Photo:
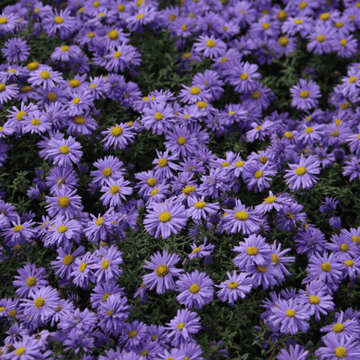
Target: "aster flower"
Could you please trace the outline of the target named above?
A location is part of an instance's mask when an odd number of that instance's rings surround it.
[[[53,217],[59,214],[64,215],[69,219],[74,218],[75,215],[79,210],[81,206],[81,197],[78,195],[74,195],[77,191],[76,189],[71,191],[72,190],[66,187],[67,186],[62,186],[61,189],[54,188],[55,192],[54,197],[46,196],[46,200],[48,204],[45,207],[48,212],[50,217]]]
[[[227,210],[227,215],[223,219],[223,226],[224,230],[230,233],[242,232],[243,235],[247,235],[255,232],[260,229],[259,223],[260,219],[252,208],[248,208],[244,205],[242,205],[241,201],[237,199],[236,204],[234,210]]]
[[[336,360],[347,357],[345,359],[353,360],[357,359],[360,355],[360,349],[359,344],[357,340],[354,336],[337,338],[334,334],[322,338],[325,346],[319,348],[315,351],[315,355],[332,360]]]
[[[31,72],[28,81],[33,87],[41,86],[44,90],[49,90],[49,91],[56,87],[56,83],[60,83],[63,79],[60,73],[56,71],[55,71],[51,69],[53,68],[45,66]]]
[[[11,360],[34,359],[41,353],[42,347],[37,341],[31,338],[28,334],[24,334],[20,340],[15,341],[12,345],[12,351],[8,353],[2,353],[2,358],[6,360]]]
[[[343,176],[348,176],[350,175],[349,181],[351,182],[358,177],[359,179],[360,177],[360,156],[359,158],[356,156],[352,156],[349,160],[344,162],[343,170],[342,172]]]
[[[55,189],[61,189],[63,185],[72,190],[76,188],[78,184],[79,178],[74,169],[72,168],[67,168],[55,166],[51,169],[49,173],[46,177],[46,184],[49,189],[50,195],[56,195]]]
[[[219,203],[206,203],[204,200],[205,196],[203,196],[199,198],[189,198],[188,203],[190,208],[186,210],[187,214],[187,216],[197,220],[201,218],[206,219],[208,214],[216,213],[220,208]]]
[[[202,85],[187,87],[189,86],[182,85],[183,89],[179,92],[178,98],[181,102],[190,104],[194,104],[201,101],[208,102],[212,99],[212,96],[209,89],[207,89],[206,85]]]
[[[14,84],[8,85],[4,83],[0,82],[0,103],[2,104],[7,102],[13,98],[19,93],[19,89],[18,85]]]
[[[22,297],[28,297],[38,290],[42,287],[47,285],[50,283],[44,278],[48,277],[46,270],[42,267],[38,268],[33,264],[27,263],[24,267],[17,270],[19,276],[14,276],[13,286],[20,287],[15,292],[18,296]]]
[[[106,137],[101,141],[106,152],[112,144],[115,152],[118,147],[122,151],[129,143],[133,143],[133,141],[135,134],[128,124],[121,123],[119,124],[107,129],[106,131],[102,131],[101,134]]]
[[[268,265],[271,261],[271,251],[270,245],[265,242],[265,238],[253,234],[246,238],[244,243],[240,242],[238,247],[236,246],[231,250],[239,253],[233,260],[234,265],[245,271],[248,265],[254,265],[252,264],[263,266]]]
[[[75,29],[75,18],[70,16],[70,10],[66,8],[65,10],[60,10],[60,13],[55,7],[55,13],[51,12],[47,12],[46,16],[42,20],[42,26],[43,28],[49,36],[54,37],[58,31],[61,41],[67,39]]]
[[[196,52],[200,52],[204,51],[203,54],[204,57],[215,58],[219,56],[228,49],[227,48],[226,44],[222,41],[223,40],[217,39],[213,36],[199,36],[198,41],[199,42],[195,42],[194,47]]]
[[[334,234],[331,238],[331,243],[326,243],[326,248],[332,252],[337,259],[346,261],[345,260],[349,258],[354,259],[360,256],[360,249],[355,241],[354,243],[349,237],[342,234],[340,235]]]
[[[171,340],[171,342],[174,347],[178,347],[182,344],[186,343],[190,341],[193,341],[193,337],[190,335],[196,333],[201,329],[201,325],[197,323],[201,320],[196,312],[192,312],[187,309],[182,310],[177,310],[177,314],[175,318],[170,321],[170,323],[165,323],[168,325],[167,329],[170,330],[167,337]]]
[[[232,276],[228,271],[227,274],[229,280],[224,281],[219,285],[214,286],[221,289],[216,293],[220,301],[224,303],[227,299],[230,306],[233,306],[235,301],[240,297],[243,299],[245,298],[247,293],[250,293],[253,285],[252,283],[252,279],[248,277],[246,273],[240,273],[238,276],[236,271],[235,269]]]
[[[67,335],[67,340],[66,338],[63,342],[64,347],[64,351],[73,350],[74,350],[74,356],[75,355],[81,351],[84,353],[92,351],[90,350],[95,347],[94,342],[94,338],[85,333],[81,332],[76,329],[72,329]],[[84,360],[88,360],[84,354],[83,359]],[[88,359],[92,360],[92,358]]]
[[[310,228],[310,227],[300,231],[295,235],[294,239],[296,247],[296,251],[299,255],[304,253],[309,258],[317,252],[322,253],[325,249],[327,245],[327,240],[326,242],[325,236],[319,229],[315,228]]]
[[[151,163],[155,165],[156,165],[154,171],[155,176],[158,176],[163,179],[164,178],[169,178],[173,176],[172,170],[178,170],[179,166],[172,162],[178,160],[178,155],[169,155],[169,149],[162,153],[157,150],[156,149],[157,154],[157,159],[156,159]]]
[[[249,163],[243,176],[243,179],[246,184],[249,191],[254,190],[256,194],[258,191],[262,192],[266,188],[270,187],[269,181],[277,174],[276,170],[268,163],[261,165],[254,163]]]
[[[156,13],[154,7],[146,6],[147,5],[143,6],[132,16],[125,18],[126,24],[127,22],[127,27],[130,31],[135,32],[142,32],[144,29],[144,25],[150,24],[156,17]]]
[[[317,55],[321,55],[324,53],[329,53],[333,51],[332,43],[334,38],[336,37],[336,30],[332,27],[331,27],[326,24],[320,24],[322,25],[315,26],[314,30],[308,36],[307,50]]]
[[[2,52],[8,61],[11,62],[15,63],[19,61],[23,61],[27,60],[28,57],[30,48],[25,41],[20,38],[14,38],[10,39],[4,44],[5,48],[1,49]]]
[[[308,158],[304,158],[303,154],[301,154],[301,158],[299,164],[289,164],[291,170],[285,170],[287,174],[283,177],[286,179],[286,183],[291,190],[305,189],[309,189],[313,187],[313,185],[317,183],[318,178],[314,174],[320,174],[320,163],[315,156],[309,156]]]
[[[58,165],[63,167],[68,166],[72,166],[72,162],[77,163],[79,162],[82,155],[82,151],[78,150],[83,147],[71,136],[69,136],[68,139],[64,139],[58,140],[52,136],[47,144],[44,159],[50,158],[53,162],[54,165]]]
[[[43,240],[45,247],[52,247],[56,244],[58,246],[62,245],[64,246],[68,246],[71,244],[70,240],[74,240],[76,243],[80,243],[80,237],[82,233],[82,227],[77,220],[70,220],[61,215],[58,215],[52,220],[47,233]]]
[[[110,205],[110,207],[114,207],[122,203],[122,200],[126,200],[125,195],[131,195],[133,191],[131,187],[125,186],[130,184],[130,181],[125,180],[122,176],[117,179],[111,180],[107,180],[107,184],[100,189],[103,194],[100,199],[105,206]]]
[[[94,273],[98,283],[104,282],[109,282],[115,278],[119,278],[123,272],[119,267],[123,262],[122,257],[123,253],[117,250],[117,248],[113,245],[108,249],[106,250],[105,254],[102,255],[101,260],[94,266],[94,270],[98,270]]]
[[[161,135],[165,132],[171,128],[176,121],[175,113],[171,105],[166,103],[155,102],[151,102],[149,106],[143,109],[143,115],[141,119],[141,124],[143,124],[146,129],[150,131],[154,134]]]
[[[25,241],[29,241],[32,236],[34,236],[35,232],[32,227],[33,223],[30,219],[30,221],[23,222],[20,217],[16,214],[16,221],[13,221],[13,227],[5,228],[3,232],[2,230],[1,236],[2,234],[5,238],[5,242],[9,247],[11,243],[19,242],[24,243]]]
[[[68,116],[75,116],[84,114],[86,111],[90,111],[93,104],[94,98],[92,94],[88,91],[79,89],[78,91],[74,91],[71,95],[72,98],[66,103],[67,107],[67,112]]]
[[[259,214],[263,214],[270,211],[274,208],[277,212],[278,211],[285,205],[289,205],[291,201],[290,197],[283,194],[280,194],[274,195],[272,191],[269,191],[269,197],[265,198],[262,204],[256,206],[255,209]]]
[[[93,291],[90,295],[90,299],[92,308],[96,308],[103,304],[107,303],[107,298],[108,300],[109,296],[113,295],[120,298],[124,296],[124,292],[125,288],[124,287],[120,288],[120,286],[116,284],[115,280],[110,282],[102,284],[98,284],[94,287]]]
[[[79,46],[75,45],[69,46],[65,45],[61,45],[63,46],[55,47],[54,52],[49,57],[53,60],[58,60],[63,62],[67,62],[72,58],[76,57],[80,54],[82,53],[82,52]]]
[[[191,273],[186,273],[180,276],[179,280],[176,281],[176,287],[175,291],[182,293],[177,296],[178,303],[182,304],[191,309],[194,306],[195,309],[199,309],[206,305],[210,304],[213,298],[214,291],[212,286],[213,282],[210,277],[205,274],[207,273],[200,273],[197,269]]]
[[[47,322],[50,317],[55,313],[55,309],[59,306],[59,298],[58,291],[50,286],[44,286],[34,292],[29,296],[33,299],[23,299],[20,306],[25,308],[23,310],[25,316],[30,316],[29,320],[35,323],[41,321]]]
[[[133,349],[133,348],[138,346],[143,340],[145,340],[147,333],[147,325],[144,323],[137,320],[135,320],[130,323],[124,323],[124,326],[122,330],[122,333],[119,340],[119,346],[124,346],[125,351],[126,350]]]
[[[175,290],[175,284],[173,280],[173,276],[178,276],[185,270],[181,269],[176,269],[174,265],[181,259],[177,254],[173,254],[170,256],[166,250],[164,250],[162,255],[158,252],[150,257],[152,262],[145,260],[145,265],[142,267],[153,270],[153,272],[142,276],[143,281],[149,288],[151,291],[156,285],[157,287],[156,292],[159,294],[164,294],[166,290]]]
[[[277,306],[272,308],[273,315],[270,316],[269,321],[276,327],[280,327],[280,333],[284,335],[288,333],[295,335],[299,330],[304,333],[306,333],[310,326],[307,322],[310,318],[310,316],[307,311],[300,302],[296,300],[291,299],[287,301],[285,300],[279,300],[276,302]],[[279,326],[281,323],[281,327]]]
[[[90,175],[94,177],[92,183],[101,185],[102,186],[106,185],[107,182],[111,180],[116,180],[122,177],[126,174],[125,170],[121,168],[124,163],[117,158],[111,155],[112,156],[107,156],[103,159],[98,160],[98,161],[93,163],[94,166],[100,170],[92,171],[91,170]]]
[[[74,269],[75,264],[74,263],[75,259],[79,256],[85,255],[85,250],[83,246],[79,246],[75,251],[72,251],[72,244],[68,244],[70,245],[58,247],[57,251],[58,255],[55,261],[51,261],[51,265],[54,270],[55,274],[61,278],[61,279],[65,278],[66,280],[70,280],[70,275]]]
[[[289,352],[285,349],[281,349],[280,353],[277,355],[276,359],[279,360],[289,360],[293,359],[300,360],[304,360],[308,359],[309,351],[304,349],[306,348],[297,344],[295,345],[290,345],[289,348]]]
[[[291,104],[292,106],[302,110],[308,110],[317,106],[319,102],[318,102],[317,98],[321,98],[320,90],[320,86],[316,84],[313,80],[308,81],[301,78],[298,83],[291,88],[290,87],[290,92],[293,99]]]
[[[96,281],[93,270],[96,268],[96,260],[89,251],[87,253],[80,257],[77,257],[74,262],[74,269],[70,275],[73,279],[73,283],[78,286],[85,290],[88,288],[89,281],[94,284]]]

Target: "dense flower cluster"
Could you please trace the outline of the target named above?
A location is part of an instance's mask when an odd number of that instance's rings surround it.
[[[337,110],[324,112],[318,106],[323,94],[316,81],[302,78],[288,90],[294,110],[305,111],[296,122],[288,113],[262,114],[276,98],[274,92],[262,83],[259,66],[271,64],[272,59],[294,53],[301,39],[306,41],[308,51],[320,55],[336,52],[339,57],[351,60],[359,49],[353,33],[360,28],[360,7],[358,2],[346,0],[340,13],[339,2],[283,0],[283,8],[268,1],[202,0],[181,0],[181,6],[158,10],[158,1],[98,0],[55,2],[55,8],[36,0],[21,0],[15,5],[5,7],[0,14],[0,37],[11,35],[1,50],[6,62],[0,65],[0,105],[8,106],[6,122],[0,128],[0,167],[7,162],[8,137],[18,139],[26,133],[41,135],[39,156],[51,165],[45,181],[37,177],[27,194],[34,200],[47,191],[43,222],[33,222],[34,215],[19,216],[13,204],[0,199],[0,231],[4,247],[15,250],[27,243],[37,242],[58,253],[51,266],[59,280],[59,287],[70,285],[87,291],[92,284],[91,309],[80,310],[72,298],[64,299],[56,288],[49,285],[47,269],[28,263],[19,268],[13,282],[17,297],[0,299],[0,327],[10,322],[0,353],[0,359],[28,360],[53,358],[48,346],[53,339],[75,354],[83,351],[83,360],[93,360],[92,350],[115,338],[116,349],[107,350],[100,360],[120,359],[127,360],[183,359],[202,360],[203,351],[192,336],[202,330],[197,310],[209,305],[215,297],[231,306],[256,288],[269,289],[284,282],[295,256],[284,256],[292,250],[275,241],[270,245],[265,237],[272,225],[287,232],[297,229],[294,239],[297,254],[305,254],[308,260],[307,276],[303,280],[304,288],[272,295],[261,305],[267,310],[260,316],[276,336],[308,331],[312,316],[317,321],[334,310],[333,294],[344,279],[354,280],[360,273],[360,228],[342,229],[328,241],[319,229],[307,223],[307,214],[291,192],[311,189],[317,184],[322,170],[341,162],[343,176],[351,182],[360,178],[360,135],[359,110],[350,106],[359,102],[360,64],[349,61],[347,73],[329,95],[327,102]],[[165,326],[147,325],[137,320],[128,322],[131,306],[124,291],[117,283],[122,274],[123,254],[115,245],[115,238],[124,240],[127,228],[138,229],[138,210],[145,206],[144,229],[153,237],[166,239],[187,229],[195,240],[200,224],[218,234],[240,234],[243,240],[231,250],[237,254],[232,261],[237,270],[227,272],[228,280],[217,284],[203,271],[184,272],[177,253],[157,252],[144,265],[143,281],[133,296],[145,303],[148,290],[162,295],[168,290],[178,292],[176,299],[184,308]],[[193,61],[212,60],[212,68],[193,76],[191,86],[183,85],[178,94],[162,88],[143,95],[135,82],[125,80],[124,71],[135,72],[142,62],[141,51],[130,44],[130,32],[143,33],[147,27],[155,31],[167,30],[179,39],[176,44],[180,52],[188,37],[196,39],[191,52],[181,55],[185,69]],[[136,122],[120,122],[102,131],[99,139],[104,150],[126,150],[143,131],[165,136],[165,151],[158,151],[151,170],[135,173],[136,183],[126,179],[130,165],[111,155],[95,161],[91,172],[82,161],[83,151],[78,136],[90,138],[99,125],[93,116],[102,112],[93,105],[100,98],[108,98],[139,114]],[[322,359],[360,359],[360,313],[348,309],[337,313],[335,323],[320,330],[326,333],[316,354]],[[209,150],[210,134],[220,137],[229,131],[241,133],[244,142],[269,141],[269,146],[244,158],[242,154],[228,151],[223,159]],[[47,64],[29,60],[31,49],[19,32],[25,31],[31,21],[33,37],[43,32],[68,44],[55,48]],[[87,213],[77,192],[79,178],[78,171],[90,174],[89,194],[100,194],[100,201],[108,210],[103,214]],[[282,348],[277,360],[306,360],[309,351],[293,342],[288,350]],[[204,257],[208,264],[216,247],[205,239],[203,244],[193,244],[189,259]],[[318,211],[329,214],[329,223],[334,228],[341,228],[341,219],[335,216],[337,199],[327,198]],[[262,203],[247,207],[239,197],[229,196],[240,191],[267,193]],[[226,85],[239,95],[239,102],[219,109],[212,105],[222,97]],[[282,173],[290,192],[275,194],[269,190],[271,180]],[[88,77],[87,73],[94,65],[108,72],[106,76]],[[83,239],[97,246],[94,251],[84,251]],[[248,54],[256,56],[258,65],[242,60]],[[7,249],[0,247],[0,259],[7,259]],[[65,78],[63,69],[70,69],[73,78]],[[341,147],[345,142],[349,147],[348,155]],[[93,55],[90,59],[84,52],[85,48]],[[40,330],[56,326],[57,331]],[[269,213],[277,222],[269,223]],[[234,37],[244,30],[246,35]]]

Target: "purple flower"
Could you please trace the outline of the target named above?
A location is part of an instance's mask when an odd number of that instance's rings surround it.
[[[13,38],[4,43],[5,47],[5,48],[1,49],[2,52],[5,56],[8,62],[11,62],[16,63],[19,61],[23,61],[27,60],[28,56],[30,53],[30,48],[25,41],[20,38]]]
[[[120,178],[112,180],[108,180],[105,186],[100,189],[100,192],[104,193],[100,198],[104,206],[110,205],[110,207],[114,207],[122,204],[122,200],[126,200],[125,195],[131,195],[133,191],[132,187],[126,186],[130,184],[130,181],[125,180],[122,176]]]
[[[70,275],[74,269],[75,264],[74,263],[75,259],[79,256],[84,255],[85,251],[84,247],[81,246],[73,252],[71,251],[72,247],[71,243],[66,246],[62,247],[58,247],[57,251],[58,255],[56,259],[58,261],[51,261],[51,265],[56,275],[63,279],[70,280]]]
[[[324,53],[329,53],[333,51],[333,47],[332,45],[333,41],[336,36],[336,32],[335,28],[326,24],[320,24],[322,25],[315,26],[313,31],[308,36],[309,41],[307,45],[307,50],[316,54],[322,55]]]
[[[337,360],[342,358],[346,358],[348,360],[357,360],[360,355],[360,350],[359,343],[354,336],[337,338],[334,334],[330,334],[330,335],[322,338],[324,343],[325,347],[320,347],[315,351],[315,355],[328,360]]]
[[[113,145],[113,150],[116,151],[118,147],[120,150],[124,150],[129,143],[133,143],[135,134],[128,124],[121,123],[119,124],[107,129],[106,131],[102,131],[101,133],[104,137],[102,141],[105,152]]]
[[[59,305],[59,298],[58,291],[50,286],[42,286],[41,288],[33,292],[30,296],[33,299],[22,299],[21,307],[24,307],[23,312],[26,317],[30,316],[29,320],[32,322],[39,323],[41,319],[41,321],[47,322],[52,315],[54,314],[56,309]]]
[[[197,269],[190,274],[186,273],[180,276],[179,280],[176,281],[176,287],[175,291],[182,293],[177,296],[178,303],[182,304],[191,309],[194,305],[195,310],[200,309],[205,305],[210,304],[213,298],[214,290],[212,286],[213,282],[211,278],[204,273],[200,273]]]
[[[12,351],[8,353],[3,353],[2,358],[6,360],[29,360],[34,359],[39,356],[39,353],[41,353],[42,347],[40,343],[32,338],[28,334],[24,334],[21,340],[15,341],[12,345]]]
[[[19,92],[19,88],[18,85],[14,84],[9,85],[0,82],[0,104],[6,103],[8,100],[12,100]]]
[[[255,211],[251,208],[246,208],[245,204],[244,206],[238,198],[234,210],[226,210],[227,215],[223,219],[223,229],[229,233],[235,233],[240,232],[244,235],[248,235],[254,233],[260,229],[259,222],[260,224],[260,219]]]
[[[58,31],[61,40],[68,38],[75,29],[75,18],[70,16],[70,11],[68,8],[64,10],[60,10],[60,13],[55,7],[55,14],[51,11],[47,12],[41,24],[43,28],[50,37],[55,37]]]
[[[280,333],[284,335],[291,332],[291,335],[295,335],[299,330],[304,333],[306,333],[310,326],[307,321],[311,319],[306,307],[304,308],[303,304],[296,300],[291,299],[287,301],[285,300],[279,300],[276,302],[276,306],[271,309],[273,314],[270,316],[269,320],[275,327],[280,329]],[[281,327],[279,326],[281,323]]]
[[[290,190],[297,190],[301,188],[304,189],[309,189],[313,187],[313,185],[317,183],[318,178],[314,174],[320,174],[320,163],[315,156],[309,156],[308,158],[304,158],[303,154],[301,154],[301,158],[299,164],[289,164],[291,170],[286,170],[286,175],[284,176],[286,184],[289,186]]]
[[[203,219],[201,218],[206,219],[209,213],[210,214],[215,213],[220,210],[220,208],[219,203],[206,203],[204,200],[204,196],[200,197],[202,198],[190,198],[188,199],[189,209],[186,210],[187,214],[188,217],[196,220]]]
[[[338,202],[335,198],[334,200],[331,196],[329,199],[327,196],[325,202],[322,202],[322,204],[319,210],[323,213],[330,213],[333,211],[335,211],[337,206]]]
[[[118,250],[116,246],[112,245],[111,247],[101,254],[101,259],[94,267],[94,272],[96,269],[95,276],[97,279],[97,283],[101,283],[105,282],[108,283],[114,279],[114,280],[119,278],[123,272],[119,267],[123,262],[122,255],[124,254]]]
[[[129,323],[124,323],[124,326],[122,330],[122,335],[120,336],[119,343],[120,346],[124,346],[124,349],[128,351],[139,345],[141,341],[145,340],[145,338],[147,334],[147,325],[144,323],[137,320],[136,320]]]
[[[117,285],[115,281],[110,281],[110,282],[102,284],[97,284],[90,295],[91,306],[92,308],[96,308],[100,306],[101,304],[105,304],[107,303],[107,299],[112,295],[114,295],[121,298],[125,295],[124,293],[125,287],[121,288]]]
[[[329,217],[329,223],[331,227],[335,229],[341,227],[341,219],[340,217],[332,216],[333,217]]]
[[[199,42],[195,42],[194,47],[196,52],[199,52],[204,51],[203,54],[204,57],[208,57],[212,59],[217,57],[221,55],[222,53],[226,52],[227,48],[226,44],[221,40],[216,38],[213,36],[199,36],[198,41]]]
[[[170,237],[171,234],[176,234],[184,228],[187,222],[187,216],[184,205],[177,203],[174,199],[170,199],[162,203],[153,203],[151,207],[148,211],[143,222],[146,230],[149,234],[153,236],[157,239],[161,235],[163,239]]]
[[[253,234],[245,239],[245,242],[240,242],[239,245],[241,246],[236,246],[231,250],[233,251],[241,253],[233,259],[233,264],[241,270],[245,272],[248,265],[256,265],[265,266],[270,264],[272,258],[271,253],[271,249],[270,245],[265,242],[265,238]]]
[[[144,268],[153,270],[153,272],[142,276],[143,283],[151,287],[148,289],[152,290],[156,285],[157,287],[156,292],[159,294],[164,294],[166,290],[175,290],[175,284],[172,276],[179,276],[185,270],[181,269],[176,269],[174,265],[180,260],[180,257],[175,253],[170,256],[167,251],[168,250],[164,250],[162,255],[158,252],[151,256],[151,262],[145,260]]]
[[[72,191],[68,188],[63,185],[61,189],[54,188],[55,192],[54,197],[47,196],[45,197],[48,204],[45,207],[47,210],[50,217],[53,217],[59,214],[64,215],[69,219],[73,218],[81,208],[81,197],[78,195],[74,195],[77,191],[76,189]]]
[[[216,293],[218,297],[221,302],[229,301],[229,305],[233,306],[235,301],[240,297],[243,299],[245,298],[247,293],[250,293],[253,286],[251,278],[247,277],[247,273],[240,273],[238,276],[235,269],[232,276],[228,271],[227,274],[229,280],[224,281],[219,285],[214,286],[221,289]]]
[[[56,87],[56,83],[60,83],[63,79],[59,72],[53,70],[51,69],[53,68],[45,66],[47,67],[42,67],[36,70],[31,72],[28,81],[32,86],[33,87],[41,86],[44,90],[49,90],[49,91]]]
[[[170,321],[170,323],[165,323],[168,325],[167,329],[171,330],[168,334],[168,339],[170,339],[173,346],[178,348],[181,345],[190,342],[195,342],[191,334],[195,334],[201,329],[201,325],[198,323],[201,319],[196,312],[192,312],[187,309],[182,310],[177,310],[177,314],[175,318]]]
[[[75,259],[74,265],[74,269],[70,275],[73,277],[73,283],[78,286],[85,290],[88,288],[89,280],[92,284],[96,282],[95,276],[93,271],[96,267],[96,260],[93,255],[89,252],[82,256]]]
[[[290,344],[289,348],[289,352],[285,349],[281,349],[280,353],[277,355],[276,359],[279,360],[294,360],[292,359],[301,360],[307,360],[308,358],[309,351],[304,349],[306,348],[297,344],[295,346]]]
[[[45,154],[44,159],[50,158],[53,162],[53,164],[63,167],[68,167],[72,166],[72,162],[77,163],[79,162],[82,156],[83,152],[79,150],[83,147],[70,135],[68,139],[64,139],[58,140],[53,137],[50,139],[47,145]]]
[[[98,161],[93,163],[94,166],[100,170],[91,171],[90,175],[96,178],[92,179],[92,183],[102,185],[100,186],[106,185],[108,180],[113,180],[118,179],[122,177],[126,174],[125,170],[121,168],[124,163],[117,158],[111,155],[112,156],[107,156],[103,159],[98,160]]]
[[[321,97],[320,90],[320,86],[316,84],[313,80],[308,81],[300,78],[299,82],[290,89],[290,92],[293,98],[291,105],[296,108],[300,110],[308,110],[317,106],[319,102],[316,99]]]

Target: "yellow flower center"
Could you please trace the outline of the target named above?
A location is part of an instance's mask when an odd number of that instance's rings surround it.
[[[242,81],[244,81],[248,79],[248,74],[246,73],[242,73],[240,77]]]
[[[27,93],[33,90],[34,89],[30,86],[25,86],[21,88],[22,93]]]
[[[340,45],[345,46],[347,45],[347,40],[346,39],[342,39],[338,42],[340,42]]]
[[[115,40],[118,39],[119,35],[119,33],[115,30],[111,30],[108,34],[108,38],[111,40]]]
[[[158,277],[162,277],[166,276],[169,272],[169,267],[165,265],[161,265],[156,268],[155,272]]]
[[[192,56],[191,53],[187,52],[189,53],[184,53],[183,56],[184,59],[187,59],[191,57]]]
[[[267,266],[263,267],[262,267],[258,265],[257,268],[258,271],[262,273],[265,273],[267,270]]]
[[[151,196],[153,196],[159,193],[158,189],[155,189],[151,191]]]
[[[245,163],[244,161],[238,161],[235,163],[236,167],[243,167]]]
[[[101,226],[103,222],[103,217],[99,217],[96,221],[95,223],[97,226]]]
[[[184,137],[180,137],[177,139],[177,143],[180,145],[184,145],[186,142],[186,138]]]
[[[113,185],[114,186],[111,186],[109,191],[112,195],[116,195],[115,194],[120,192],[120,187],[117,185]]]
[[[270,204],[276,201],[277,197],[275,196],[270,196],[264,199],[264,201],[268,204]]]
[[[265,30],[269,28],[270,28],[270,24],[268,23],[263,23],[262,26]]]
[[[288,38],[284,37],[281,37],[279,40],[279,45],[283,47],[286,47],[289,43],[289,42]]]
[[[325,272],[330,272],[331,270],[331,264],[327,262],[326,262],[321,265],[321,269]]]
[[[192,253],[197,253],[201,252],[201,248],[200,247],[196,247],[196,248],[192,250]]]
[[[222,163],[222,167],[225,168],[223,167],[227,167],[231,165],[230,163],[225,161],[225,162]]]
[[[150,178],[147,180],[147,184],[151,187],[153,187],[157,184],[157,180],[154,178]]]
[[[211,40],[209,40],[206,42],[206,46],[212,48],[216,45],[215,41]]]
[[[259,170],[260,171],[256,171],[256,173],[254,175],[255,178],[257,179],[261,177],[262,177],[263,173],[263,172]]]
[[[190,89],[190,93],[193,95],[197,95],[200,94],[201,91],[202,90],[197,87],[194,87]]]
[[[346,244],[341,244],[340,249],[342,250],[340,251],[347,252],[349,250],[349,246]]]
[[[228,61],[228,58],[227,57],[223,57],[220,61],[221,65],[222,64],[227,61]]]
[[[344,26],[344,23],[342,22],[335,22],[334,25],[338,28],[340,28]]]
[[[47,96],[47,98],[48,98],[50,102],[55,102],[57,100],[57,96],[54,92],[50,92]]]
[[[276,264],[276,265],[280,264],[280,259],[278,255],[276,254],[272,254],[272,260],[271,262]]]
[[[76,87],[80,86],[81,82],[78,80],[74,79],[69,81],[69,86],[72,88],[78,88]]]
[[[181,29],[184,31],[186,31],[188,27],[185,23],[184,25],[181,26]]]
[[[116,51],[113,56],[114,58],[118,58],[122,56],[122,52],[118,51]]]
[[[146,15],[144,14],[139,14],[138,16],[137,14],[137,19],[140,19],[144,17]]]
[[[44,299],[40,297],[38,298],[34,301],[34,304],[36,308],[40,308],[45,305],[45,299]]]
[[[15,354],[18,356],[20,356],[25,353],[26,349],[23,347],[19,347],[19,348],[15,350]]]
[[[18,225],[13,228],[14,232],[19,232],[19,231],[24,229],[25,228],[21,225]]]
[[[198,293],[200,289],[200,288],[197,284],[193,284],[193,286],[192,284],[189,290],[191,293]]]
[[[346,266],[353,266],[354,265],[354,261],[352,260],[347,260],[344,262]]]
[[[252,99],[257,100],[259,99],[261,94],[260,93],[259,91],[253,91],[251,95]]]
[[[63,233],[67,231],[67,227],[63,225],[62,225],[60,226],[59,226],[57,230],[58,230],[59,233]]]
[[[81,101],[81,98],[77,97],[74,99],[73,99],[72,103],[76,105]]]
[[[110,263],[110,261],[108,260],[104,260],[102,263],[101,267],[103,268],[101,269],[105,269],[104,270],[108,268]]]
[[[108,177],[112,174],[112,170],[109,168],[105,168],[103,171],[103,173],[104,177]]]
[[[170,212],[166,211],[162,213],[161,213],[158,218],[160,222],[167,222],[171,220],[172,216]]]
[[[284,137],[288,139],[292,139],[293,138],[293,134],[291,132],[287,131],[286,131],[284,135]]]
[[[334,332],[339,333],[343,331],[345,327],[344,326],[342,323],[336,323],[338,324],[334,324],[333,329]]]
[[[203,209],[206,205],[207,204],[203,201],[199,201],[195,203],[194,206],[196,209]]]
[[[296,169],[296,174],[300,176],[304,175],[306,173],[306,169],[305,166],[303,166]]]
[[[81,125],[85,123],[85,118],[83,116],[79,115],[77,116],[75,116],[74,119],[74,123],[78,125]]]
[[[181,330],[185,327],[185,324],[183,323],[179,323],[176,327]],[[167,358],[166,360],[168,360]]]
[[[354,76],[353,76],[349,78],[349,83],[351,83],[351,84],[357,81],[357,78]]]
[[[62,24],[64,20],[63,19],[62,17],[58,16],[56,16],[54,20],[55,23],[58,24]]]
[[[8,20],[6,17],[1,17],[0,20],[0,25],[7,24]]]
[[[93,32],[89,32],[91,33],[88,33],[87,37],[89,38],[93,38],[95,35],[95,33]]]
[[[161,113],[157,112],[154,116],[154,118],[158,121],[162,120],[163,119],[163,115]]]
[[[58,204],[60,207],[61,208],[65,208],[69,206],[70,202],[70,201],[65,195],[64,197],[60,197],[58,200]]]
[[[253,256],[257,255],[258,251],[259,250],[255,247],[250,247],[247,249],[247,253],[249,256]]]
[[[42,73],[41,71],[40,77],[45,80],[50,78],[51,76],[51,74],[47,71],[43,71]]]
[[[37,281],[35,277],[29,277],[28,279],[27,277],[26,284],[28,287],[32,287],[36,285]]]
[[[228,288],[232,290],[237,288],[238,287],[238,283],[234,281],[228,283]]]
[[[41,124],[41,121],[40,120],[35,118],[35,119],[32,120],[31,123],[33,126],[37,126]]]
[[[325,36],[323,35],[318,35],[317,37],[317,41],[321,43],[325,41]]]
[[[168,162],[166,159],[163,158],[159,160],[158,165],[158,166],[162,168],[166,166],[167,166]]]
[[[63,264],[66,266],[68,266],[72,264],[74,260],[74,256],[70,254],[69,254],[65,256],[63,260]]]
[[[303,90],[302,92],[301,90],[300,97],[303,98],[307,98],[309,96],[309,92],[305,90]]]
[[[346,357],[347,352],[345,347],[340,347],[342,346],[335,348],[335,354],[338,358],[342,358]]]
[[[84,272],[85,268],[86,270],[87,264],[84,262],[80,265],[79,270],[80,272]]]
[[[311,296],[309,299],[310,304],[318,304],[320,301],[320,299],[316,296]]]
[[[145,350],[143,350],[140,355],[143,357],[147,356],[149,353],[149,351]]]
[[[9,317],[12,318],[16,316],[17,314],[17,310],[10,310],[9,313]],[[1,352],[0,354],[1,356]]]
[[[207,107],[207,103],[203,101],[199,101],[201,102],[197,102],[197,105],[199,109],[206,108]]]
[[[239,211],[235,213],[235,217],[238,221],[239,220],[243,221],[248,219],[249,218],[249,214],[247,212],[241,211]]]
[[[294,24],[299,25],[303,24],[303,21],[300,19],[296,19],[294,22]]]
[[[277,18],[280,22],[281,20],[282,22],[286,20],[288,16],[287,14],[288,13],[283,10],[282,10],[277,14]]]
[[[295,315],[295,311],[292,309],[290,309],[286,311],[286,315],[289,317],[294,317]]]
[[[69,153],[70,149],[68,146],[64,145],[60,147],[60,151],[62,154],[66,154]]]
[[[288,212],[284,214],[285,218],[288,219],[292,219],[293,218],[293,214],[289,212]]]
[[[267,159],[265,156],[261,156],[259,159],[260,162],[264,164],[266,163]]]
[[[114,126],[116,127],[113,127],[111,131],[111,135],[114,135],[112,136],[117,137],[121,135],[123,131],[122,128],[123,127]]]
[[[299,5],[299,8],[302,10],[306,8],[307,6],[307,2],[306,1],[302,1]]]
[[[108,297],[112,294],[108,293],[105,293],[103,296],[103,301],[106,302],[107,302]]]

